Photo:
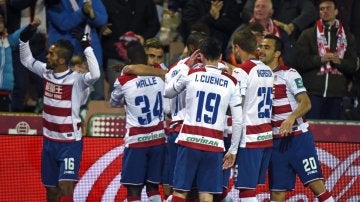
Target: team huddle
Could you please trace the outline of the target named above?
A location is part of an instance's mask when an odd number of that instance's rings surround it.
[[[230,169],[234,169],[234,187],[239,190],[240,201],[256,201],[256,186],[265,183],[266,170],[269,172],[269,186],[272,201],[285,201],[285,192],[294,189],[297,174],[304,185],[309,187],[320,201],[334,201],[331,195],[325,188],[312,134],[308,129],[308,123],[302,118],[311,107],[310,101],[300,75],[296,70],[279,63],[283,44],[276,36],[268,35],[258,44],[254,35],[249,31],[239,31],[233,38],[232,49],[236,59],[240,66],[236,67],[221,61],[221,48],[217,41],[202,34],[195,32],[190,35],[186,45],[190,53],[188,57],[179,61],[163,74],[163,81],[159,76],[159,70],[152,66],[153,71],[128,71],[125,66],[122,74],[115,82],[110,102],[113,107],[125,107],[126,121],[125,148],[121,174],[121,183],[127,187],[127,201],[141,201],[141,190],[145,187],[150,201],[161,201],[157,185],[162,184],[165,196],[170,201],[227,201],[232,200],[227,196],[230,174]],[[132,64],[146,64],[146,55],[140,46],[133,55]],[[171,117],[170,125],[166,126],[165,117]],[[260,56],[256,60],[255,51]]]
[[[234,169],[234,187],[239,190],[239,201],[256,201],[256,186],[265,183],[266,171],[269,175],[269,185],[271,201],[285,201],[285,192],[294,189],[297,174],[305,186],[310,188],[319,201],[334,201],[330,193],[326,190],[312,134],[306,121],[303,117],[312,107],[300,75],[296,70],[281,64],[282,44],[280,39],[273,35],[267,35],[258,43],[254,34],[246,29],[235,34],[232,43],[232,51],[239,66],[236,67],[221,61],[221,47],[217,41],[199,32],[192,33],[188,38],[187,47],[190,53],[188,57],[179,61],[167,71],[162,69],[160,65],[147,66],[147,55],[142,44],[135,42],[128,44],[127,53],[131,65],[124,67],[123,74],[116,79],[109,103],[114,107],[124,107],[126,114],[125,150],[122,161],[121,182],[127,189],[127,201],[141,201],[141,190],[145,187],[150,201],[160,201],[159,184],[163,185],[165,197],[172,201],[231,201],[227,195],[230,175],[230,169]],[[67,40],[60,40],[50,47],[46,64],[34,59],[30,50],[29,41],[39,23],[35,21],[24,29],[20,36],[20,54],[22,64],[45,79],[44,113],[44,138],[42,154],[42,181],[46,188],[47,201],[73,201],[73,192],[79,169],[83,144],[81,128],[80,108],[86,95],[86,89],[100,77],[99,66],[86,34],[78,38],[82,45],[88,66],[89,72],[78,72],[67,68],[74,48]],[[166,125],[166,116],[171,118],[170,124]]]

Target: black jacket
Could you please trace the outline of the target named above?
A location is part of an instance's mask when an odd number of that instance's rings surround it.
[[[303,78],[304,84],[310,94],[327,97],[341,97],[345,95],[346,91],[347,76],[354,74],[356,69],[356,49],[354,36],[349,31],[345,29],[345,32],[347,40],[347,48],[340,65],[334,65],[342,74],[341,75],[329,73],[327,78],[326,74],[319,75],[318,73],[322,65],[318,51],[317,42],[316,25],[303,31],[298,40],[295,48],[296,52],[296,61],[297,59],[296,69],[299,71]],[[331,34],[330,52],[336,52],[337,28],[333,26],[330,30]],[[328,83],[326,86],[326,79]]]
[[[108,23],[113,24],[109,27],[112,31],[112,34],[108,36],[102,38],[102,45],[104,53],[105,58],[109,58],[120,59],[120,58],[115,49],[114,43],[118,41],[119,37],[128,31],[132,31],[142,36],[146,39],[153,37],[156,35],[160,28],[160,25],[157,14],[156,7],[152,0],[103,0],[103,4],[105,5],[108,15]]]

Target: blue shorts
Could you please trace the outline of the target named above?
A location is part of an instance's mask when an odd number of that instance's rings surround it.
[[[83,141],[65,142],[59,142],[50,140],[44,137],[43,139],[42,156],[42,181],[45,186],[50,187],[58,187],[58,182],[66,180],[73,181],[78,181],[78,173],[80,165],[83,147]]]
[[[162,144],[162,145],[143,148],[125,148],[123,157],[122,162],[121,183],[125,185],[142,185],[146,182],[157,184],[161,183],[162,174],[162,170],[164,161],[165,145],[166,144]]]
[[[173,132],[168,135],[168,142],[167,146],[168,150],[168,171],[168,181],[170,186],[174,185],[173,184],[173,180],[175,164],[176,161],[178,148],[179,146],[175,141],[178,136],[179,132]]]
[[[234,179],[234,184],[236,189],[256,189],[258,184],[265,184],[266,175],[266,171],[269,163],[272,148],[239,148],[238,151],[235,164]]]
[[[274,140],[273,147],[272,155],[270,160],[269,169],[269,185],[270,189],[276,191],[280,191],[293,190],[295,186],[296,178],[296,173],[304,185],[306,185],[310,182],[314,181],[318,179],[323,179],[322,173],[315,146],[314,140],[311,132],[309,131],[302,134],[296,136],[279,139]]]
[[[211,152],[199,150],[181,146],[179,146],[177,158],[175,166],[174,185],[174,190],[190,191],[194,184],[199,192],[204,192],[211,193],[215,194],[222,193],[223,176],[222,175],[222,166],[223,152]]]

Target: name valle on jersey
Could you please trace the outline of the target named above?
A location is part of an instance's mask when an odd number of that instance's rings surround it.
[[[136,86],[137,88],[141,88],[149,86],[156,85],[157,83],[156,79],[155,77],[152,77],[148,78],[142,79],[136,82]]]

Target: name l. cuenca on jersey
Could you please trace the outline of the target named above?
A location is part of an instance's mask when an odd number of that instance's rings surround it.
[[[274,94],[272,114],[272,118],[273,132],[274,138],[281,138],[283,137],[280,133],[279,129],[281,124],[291,113],[297,109],[298,105],[295,96],[306,91],[302,81],[302,77],[300,75],[295,69],[282,65],[279,65],[274,71],[275,78],[274,83]],[[292,129],[292,133],[289,134],[289,136],[294,136],[308,131],[309,124],[305,120],[302,116],[296,119]]]
[[[29,69],[44,79],[44,90],[43,129],[43,134],[45,137],[55,141],[76,141],[81,140],[82,137],[80,111],[80,107],[83,103],[86,89],[100,77],[100,72],[98,63],[91,47],[87,47],[84,51],[90,72],[84,73],[74,72],[69,69],[67,71],[59,73],[54,73],[54,71],[46,68],[46,63],[35,60],[32,56],[28,43],[20,42],[20,55],[22,64]]]
[[[172,86],[167,86],[165,90],[165,96],[170,98],[182,91],[186,88],[186,106],[184,122],[176,142],[181,145],[192,148],[207,151],[220,152],[224,151],[223,133],[225,128],[226,116],[226,112],[229,106],[234,113],[241,114],[241,108],[240,106],[241,100],[239,87],[235,78],[215,67],[211,66],[208,66],[200,68],[192,69],[188,70],[188,75],[181,75],[176,82],[172,82]],[[236,124],[241,122],[241,116],[237,116],[239,120],[235,120]]]
[[[234,69],[232,75],[239,81],[241,96],[244,96],[243,109],[243,119],[245,127],[243,129],[240,143],[240,147],[245,148],[264,148],[272,146],[272,137],[271,114],[272,110],[273,88],[274,77],[271,68],[260,61],[255,59],[247,60],[237,68]]]
[[[137,148],[153,146],[163,144],[165,143],[164,121],[163,106],[164,81],[158,77],[150,76],[140,76],[125,74],[119,77],[118,77],[114,84],[114,89],[111,95],[111,101],[112,106],[122,106],[125,102],[126,124],[127,131],[125,137],[125,147]]]

